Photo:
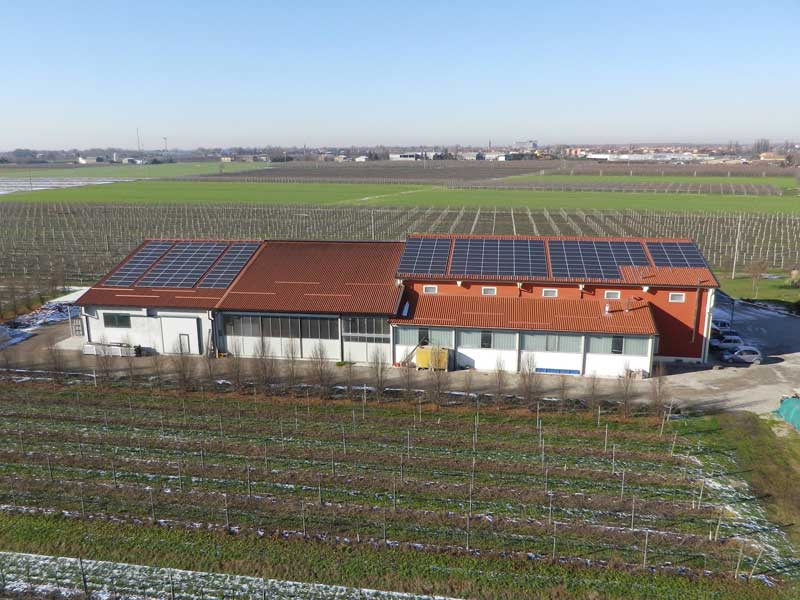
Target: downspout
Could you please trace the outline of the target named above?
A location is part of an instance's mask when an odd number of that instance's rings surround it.
[[[708,290],[708,295],[706,301],[705,321],[704,332],[704,341],[702,355],[702,362],[707,362],[708,358],[711,326],[713,315],[713,310],[715,301],[716,291],[713,287]]]

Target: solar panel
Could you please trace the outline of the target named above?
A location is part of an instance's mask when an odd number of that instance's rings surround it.
[[[707,267],[707,263],[699,250],[695,244],[690,242],[647,242],[648,249],[655,265],[661,267]]]
[[[228,244],[223,242],[178,242],[139,282],[136,287],[187,288],[192,288],[224,251]]]
[[[445,274],[450,250],[450,238],[415,238],[407,239],[398,267],[398,273],[419,274]]]
[[[107,286],[118,286],[127,287],[131,286],[162,256],[173,246],[173,242],[169,241],[149,241],[141,248],[124,264],[113,273],[103,284]]]
[[[506,240],[475,238],[455,239],[450,269],[450,275],[482,275],[526,277],[548,277],[544,242],[540,240]]]
[[[621,279],[619,266],[624,265],[647,266],[649,262],[640,242],[618,242],[583,240],[549,240],[548,245],[552,275],[556,277],[586,279]]]
[[[202,280],[198,286],[200,288],[227,288],[233,281],[244,266],[250,259],[259,247],[260,244],[256,242],[238,242],[232,244],[226,252]]]

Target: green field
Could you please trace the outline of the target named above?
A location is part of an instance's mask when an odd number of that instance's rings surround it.
[[[268,168],[264,163],[250,163],[238,162],[232,163],[210,162],[193,162],[191,163],[173,163],[154,165],[90,165],[67,168],[34,167],[30,168],[8,167],[0,166],[0,178],[63,178],[68,179],[91,178],[101,179],[106,178],[154,178],[217,174],[221,172],[230,173]]]
[[[358,206],[441,207],[491,207],[495,206],[564,209],[606,210],[643,209],[701,211],[791,212],[800,209],[800,198],[784,196],[743,196],[643,193],[583,192],[517,190],[471,190],[451,189],[435,186],[312,183],[292,184],[220,182],[195,182],[143,181],[100,186],[14,193],[0,197],[0,202],[75,202],[157,204],[172,203],[222,203],[233,202],[287,204],[337,204]]]
[[[719,278],[720,284],[724,292],[735,298],[754,298],[789,303],[800,302],[800,289],[790,286],[785,272],[781,279],[761,279],[758,283],[757,293],[754,287],[752,278],[746,273],[746,269],[740,269],[735,280],[731,280],[729,276]]]
[[[800,185],[796,178],[790,176],[784,177],[728,177],[720,176],[716,177],[706,176],[695,177],[691,176],[669,175],[662,176],[616,175],[569,175],[561,173],[554,174],[532,174],[506,177],[507,180],[524,181],[534,181],[546,183],[583,183],[587,184],[596,183],[620,183],[624,184],[639,183],[709,184],[733,184],[772,185],[779,188],[788,189],[797,189]]]

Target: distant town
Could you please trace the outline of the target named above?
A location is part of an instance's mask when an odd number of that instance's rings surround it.
[[[485,146],[426,146],[404,147],[395,146],[305,147],[283,147],[275,146],[183,149],[166,147],[158,149],[97,148],[60,150],[17,149],[0,153],[0,164],[57,166],[99,164],[155,164],[199,161],[280,163],[297,161],[340,162],[453,160],[482,161],[505,161],[579,159],[604,162],[639,162],[685,164],[744,164],[755,162],[786,166],[796,166],[800,152],[800,143],[792,141],[774,142],[767,139],[759,139],[747,145],[734,141],[723,144],[691,144],[569,145],[561,144],[541,145],[535,140],[518,141],[508,145],[494,145],[490,142]]]

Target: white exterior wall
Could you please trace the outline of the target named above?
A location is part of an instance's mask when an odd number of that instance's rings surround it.
[[[496,370],[499,360],[502,365],[504,370],[514,372],[518,370],[516,350],[499,350],[483,348],[464,348],[458,347],[456,350],[456,364],[460,367],[468,367],[484,371],[492,371]]]
[[[357,363],[372,363],[376,351],[381,353],[384,363],[390,364],[392,361],[392,347],[391,343],[373,343],[350,341],[344,341],[343,346],[344,354],[342,360]]]
[[[295,357],[299,359],[312,359],[315,348],[320,345],[328,360],[340,361],[340,341],[328,339],[304,339],[300,340],[289,338],[282,338],[266,337],[265,341],[269,355],[278,358],[285,358],[291,355],[293,345]],[[261,342],[259,337],[253,336],[228,336],[222,335],[222,346],[227,352],[246,357],[258,357],[261,351]]]
[[[212,323],[208,311],[165,309],[124,308],[112,307],[84,307],[82,314],[86,323],[85,332],[87,342],[99,344],[123,344],[151,349],[162,354],[178,353],[181,333],[189,337],[189,353],[199,354],[207,349]],[[104,315],[108,313],[129,315],[131,319],[131,328],[105,328]]]
[[[595,374],[599,377],[618,377],[624,375],[627,370],[634,371],[641,371],[645,377],[650,375],[651,361],[651,356],[640,356],[601,354],[586,354],[585,371],[583,372],[587,375]]]
[[[520,356],[520,367],[524,366],[529,359],[529,357],[533,357],[534,367],[539,370],[546,369],[559,369],[577,371],[577,374],[583,374],[583,353],[578,353],[521,351]]]

